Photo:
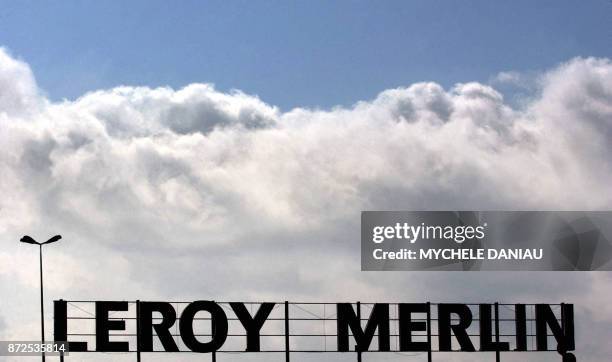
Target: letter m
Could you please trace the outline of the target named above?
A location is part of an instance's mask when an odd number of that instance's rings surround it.
[[[337,340],[339,352],[349,352],[349,327],[356,342],[356,350],[361,351],[368,351],[370,345],[377,329],[378,329],[378,351],[390,351],[389,326],[389,305],[381,303],[379,304],[374,304],[366,325],[365,332],[362,328],[360,317],[355,312],[351,303],[337,303]]]

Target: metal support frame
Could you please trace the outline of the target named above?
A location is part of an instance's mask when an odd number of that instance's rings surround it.
[[[361,303],[359,302],[356,303],[357,311],[357,316],[360,326],[361,324]],[[362,353],[361,349],[359,345],[356,345],[357,355],[357,362],[362,362]]]
[[[290,362],[290,332],[289,319],[290,321],[289,312],[289,302],[285,300],[284,305],[285,312],[284,317],[284,325],[285,331],[284,329],[285,345],[285,358],[286,362]]]
[[[428,358],[428,362],[432,362],[432,348],[431,327],[431,303],[427,302],[427,331],[427,339],[429,347],[427,353]]]
[[[136,354],[137,358],[137,362],[141,362],[140,339],[141,332],[140,327],[140,300],[136,300],[136,317],[137,315],[136,324],[136,341],[137,349]]]
[[[290,339],[291,335],[290,326],[291,319],[290,314],[290,304],[301,305],[299,304],[316,305],[335,304],[333,303],[292,303],[285,301],[280,303],[284,305],[284,315],[275,320],[284,321],[284,333],[277,336],[284,336],[284,349],[267,351],[262,352],[284,352],[285,356],[285,362],[290,362],[290,356],[291,352],[303,353],[316,352],[322,352],[324,351],[304,350],[291,350]],[[439,352],[433,349],[434,335],[432,329],[432,322],[437,321],[438,318],[433,318],[432,313],[432,304],[436,303],[427,302],[426,323],[427,342],[429,347],[427,351],[427,362],[433,362],[433,352]],[[126,318],[129,319],[136,319],[136,350],[131,352],[136,352],[136,358],[137,362],[141,362],[140,338],[141,334],[140,315],[140,300],[135,300],[136,318]],[[500,313],[499,306],[507,304],[493,303],[494,311],[494,331],[495,342],[499,343],[502,335],[500,329]],[[356,316],[361,326],[362,323],[362,302],[355,302]],[[364,352],[359,345],[355,344],[355,350],[357,357],[357,362],[362,362]],[[561,311],[561,319],[562,323],[561,328],[565,330],[564,308],[564,303],[559,304]],[[325,321],[328,316],[324,315],[319,318],[305,319],[297,318],[294,320],[310,320],[314,321],[321,320]],[[495,350],[495,362],[501,362],[501,350]],[[214,319],[211,319],[211,336],[214,337],[216,330]],[[210,353],[212,362],[216,362],[218,352],[214,351]],[[63,362],[65,357],[61,352],[58,359]],[[77,303],[85,303],[90,301],[73,301]],[[223,352],[234,352],[232,351],[220,351]]]
[[[500,333],[499,324],[499,304],[497,301],[494,305],[495,317],[495,340],[498,344],[499,342]],[[499,349],[500,348],[496,348],[496,362],[500,362],[501,360],[501,353]]]

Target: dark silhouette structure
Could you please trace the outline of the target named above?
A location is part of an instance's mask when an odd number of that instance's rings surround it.
[[[63,300],[54,300],[54,341],[67,343],[70,352],[99,353],[136,353],[136,361],[141,361],[141,354],[155,352],[210,353],[212,362],[222,353],[285,353],[285,361],[289,362],[291,353],[329,353],[333,352],[356,353],[357,362],[361,362],[363,354],[381,352],[410,352],[427,354],[427,361],[434,361],[433,353],[456,352],[495,352],[495,361],[500,362],[502,353],[525,352],[559,352],[562,362],[575,362],[574,309],[573,304],[519,304],[497,303],[470,304],[458,303],[383,303],[251,302],[223,302],[206,300],[186,301],[111,301]],[[77,322],[81,324],[80,331],[68,332],[69,321]],[[325,341],[320,348],[308,341],[308,338]],[[120,341],[110,336],[136,337],[130,341]],[[235,338],[224,349],[223,345],[228,337]],[[279,342],[283,336],[285,345],[270,342],[272,338]],[[289,342],[291,337],[299,339],[294,346]],[[290,324],[297,324],[299,330],[290,330]],[[161,344],[154,344],[155,335]],[[206,316],[195,317],[202,311]],[[328,346],[328,338],[335,341]],[[266,321],[272,322],[264,329]],[[95,339],[95,348],[90,344]]]
[[[26,235],[20,239],[21,242],[40,246],[39,247],[40,283],[40,296],[41,318],[41,341],[43,345],[45,343],[44,324],[44,309],[43,278],[42,250],[43,245],[54,243],[62,238],[61,235],[56,235],[41,244],[31,237]],[[41,353],[42,361],[45,362],[45,353],[43,348]]]

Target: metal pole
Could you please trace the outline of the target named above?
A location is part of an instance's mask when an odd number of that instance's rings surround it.
[[[427,354],[428,358],[428,362],[432,362],[432,346],[431,323],[431,303],[427,301],[427,329],[428,349]]]
[[[285,354],[285,358],[286,362],[290,362],[290,342],[289,337],[290,333],[289,328],[289,302],[285,300]]]
[[[359,325],[360,329],[361,327],[361,306],[360,302],[357,302],[357,314]],[[362,362],[361,348],[357,343],[356,347],[357,353],[357,360],[358,362]]]
[[[500,362],[501,360],[499,345],[499,338],[500,334],[499,325],[499,303],[496,302],[494,305],[495,313],[495,323],[496,345],[496,362]],[[482,320],[479,322],[482,323]]]
[[[41,318],[41,341],[43,345],[45,344],[44,323],[44,310],[43,279],[43,275],[42,252],[42,244],[39,244],[39,250],[40,272],[40,296]],[[45,362],[45,354],[44,347],[41,353],[42,358],[42,362]]]
[[[64,362],[64,351],[62,350],[60,350],[59,358],[60,362]],[[65,345],[63,345],[67,348],[69,347],[69,343],[66,339],[65,343],[64,341]],[[63,301],[61,298],[60,301]]]
[[[216,333],[216,329],[215,320],[216,319],[211,316],[211,338],[214,340]],[[211,360],[212,362],[216,362],[216,350],[214,350],[212,351]]]
[[[141,362],[140,340],[140,333],[141,335],[140,326],[140,300],[136,300],[136,341],[137,345],[136,349],[137,357],[137,362]]]

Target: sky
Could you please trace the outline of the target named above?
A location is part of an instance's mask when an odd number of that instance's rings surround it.
[[[214,83],[219,90],[241,89],[281,108],[347,106],[361,100],[374,98],[379,91],[422,81],[434,81],[448,88],[458,82],[476,81],[487,82],[491,76],[503,71],[542,71],[577,55],[609,57],[612,47],[612,3],[608,0],[578,1],[456,1],[182,1],[180,6],[168,1],[3,1],[0,7],[0,43],[28,62],[37,76],[38,82],[52,100],[73,99],[92,89],[108,88],[123,84],[136,85],[181,87],[193,82]]]
[[[392,302],[470,302],[575,303],[577,355],[580,361],[598,362],[610,359],[612,276],[604,272],[416,272],[412,273],[360,272],[360,210],[612,210],[612,57],[604,46],[610,41],[609,2],[541,2],[528,6],[526,1],[488,9],[484,2],[461,8],[449,3],[399,5],[391,2],[285,6],[271,3],[214,5],[206,11],[189,7],[134,6],[132,10],[113,3],[45,3],[32,10],[13,2],[2,6],[0,70],[0,340],[30,340],[39,337],[37,249],[17,242],[25,233],[40,241],[60,232],[64,238],[45,250],[46,322],[52,326],[52,300],[160,300],[177,299],[334,301],[378,300]],[[88,354],[91,361],[128,361],[133,355]],[[223,355],[223,361],[272,361],[270,356]],[[506,87],[526,89],[518,102],[504,94]],[[463,354],[452,361],[487,361],[490,356]],[[555,353],[533,355],[533,361],[559,361]],[[175,355],[154,354],[147,361],[175,361]],[[405,361],[405,355],[376,356],[379,361]],[[334,354],[326,361],[352,361],[354,356]],[[525,361],[530,355],[504,355],[504,361]],[[185,354],[182,361],[201,360],[201,356]],[[291,360],[314,361],[312,356],[302,355]]]

